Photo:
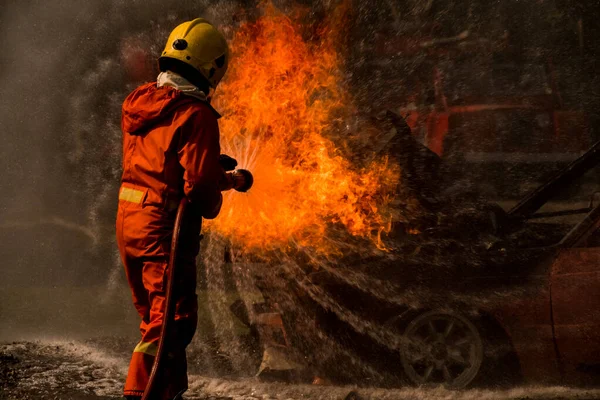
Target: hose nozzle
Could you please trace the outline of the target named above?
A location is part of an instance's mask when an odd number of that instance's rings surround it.
[[[239,169],[232,172],[228,172],[225,174],[226,178],[225,187],[222,188],[222,190],[226,190],[233,189],[239,192],[246,192],[252,187],[253,183],[253,176],[251,172],[245,169]]]

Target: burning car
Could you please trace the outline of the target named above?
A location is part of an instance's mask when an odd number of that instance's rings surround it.
[[[354,110],[350,94],[344,88],[334,36],[317,42],[306,42],[289,19],[268,11],[267,18],[245,27],[234,39],[238,67],[232,66],[214,101],[223,114],[221,143],[225,153],[240,154],[239,161],[256,175],[255,197],[227,199],[229,212],[209,225],[213,238],[205,242],[206,272],[199,282],[208,282],[205,292],[224,285],[240,299],[231,309],[265,351],[261,371],[278,369],[268,362],[278,359],[280,369],[293,372],[300,364],[308,373],[337,381],[371,385],[426,384],[464,387],[500,374],[492,383],[523,378],[559,380],[578,369],[593,370],[590,360],[566,359],[567,351],[560,346],[573,338],[559,335],[558,299],[555,280],[565,275],[554,265],[570,251],[578,251],[582,230],[591,235],[598,211],[595,206],[579,212],[586,217],[577,223],[539,219],[538,207],[564,188],[574,173],[564,173],[558,184],[526,201],[530,206],[509,213],[460,184],[461,171],[478,168],[478,164],[447,163],[430,141],[420,145],[400,118],[389,116],[380,121],[394,129],[375,129],[375,135],[346,126]],[[449,131],[444,135],[427,131],[426,138],[459,139],[460,119],[475,118],[469,125],[523,113],[520,121],[551,142],[563,124],[546,123],[560,117],[552,96],[502,102],[450,104],[435,111],[447,114]],[[216,342],[232,332],[227,313],[213,319]],[[597,156],[597,145],[575,169],[581,174]],[[393,212],[410,208],[411,218],[394,218]],[[207,296],[223,310],[226,296]],[[372,149],[382,135],[388,140],[384,149]],[[236,341],[230,359],[237,361],[241,341]],[[248,288],[258,288],[263,299],[251,298]],[[495,109],[466,109],[474,104],[493,105]],[[485,149],[474,153],[484,153],[489,162],[496,156]],[[218,342],[213,346],[220,356],[226,346]],[[560,154],[575,158],[579,147]],[[223,241],[232,247],[223,261]],[[386,156],[367,159],[379,150]],[[391,203],[410,198],[408,205]],[[549,153],[563,150],[558,144]],[[575,136],[587,134],[582,127]]]
[[[600,142],[505,214],[494,207],[473,204],[474,213],[451,217],[452,225],[434,227],[401,239],[406,257],[387,261],[376,257],[348,257],[336,266],[321,265],[319,269],[288,268],[286,284],[261,288],[271,308],[257,313],[256,325],[265,335],[262,342],[294,354],[314,371],[333,380],[382,385],[412,384],[461,388],[478,383],[501,384],[522,381],[550,383],[563,382],[590,384],[597,381],[600,358],[600,311],[600,204],[593,196],[588,208],[538,212],[544,205],[600,162]]]

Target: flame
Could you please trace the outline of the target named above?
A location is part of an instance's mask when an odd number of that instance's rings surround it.
[[[332,141],[327,138],[336,120],[352,111],[352,98],[344,87],[340,58],[334,46],[335,31],[329,27],[321,32],[320,40],[308,42],[302,39],[299,26],[271,5],[266,5],[264,15],[256,21],[242,25],[231,42],[232,64],[225,79],[217,90],[214,103],[224,116],[220,122],[222,152],[237,157],[241,167],[251,170],[255,178],[255,185],[248,194],[235,193],[227,194],[220,217],[210,223],[210,228],[251,248],[258,249],[288,248],[294,246],[314,249],[321,254],[331,254],[343,238],[343,234],[371,239],[379,249],[385,248],[380,234],[390,230],[392,215],[390,205],[393,192],[399,180],[399,172],[387,165],[386,160],[377,160],[360,171],[343,157]]]

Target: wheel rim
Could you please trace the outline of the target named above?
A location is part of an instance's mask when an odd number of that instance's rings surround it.
[[[452,388],[462,388],[468,385],[478,374],[483,358],[483,347],[480,335],[476,327],[463,316],[453,313],[438,311],[432,311],[423,314],[411,321],[407,327],[404,335],[406,342],[401,353],[402,366],[407,376],[414,384],[430,386],[444,386]]]

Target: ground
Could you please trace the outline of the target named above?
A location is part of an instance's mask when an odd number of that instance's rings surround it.
[[[127,367],[127,358],[118,345],[119,339],[107,341],[72,342],[55,340],[4,343],[0,345],[0,400],[50,399],[97,400],[119,399]],[[240,400],[343,399],[354,390],[357,399],[387,400],[418,399],[431,399],[435,400],[458,399],[470,400],[483,399],[600,399],[600,389],[582,389],[562,387],[524,387],[498,391],[474,389],[463,391],[453,391],[441,389],[402,388],[398,389],[361,388],[345,386],[318,386],[260,382],[254,378],[219,378],[190,375],[190,389],[186,395],[188,400]]]

